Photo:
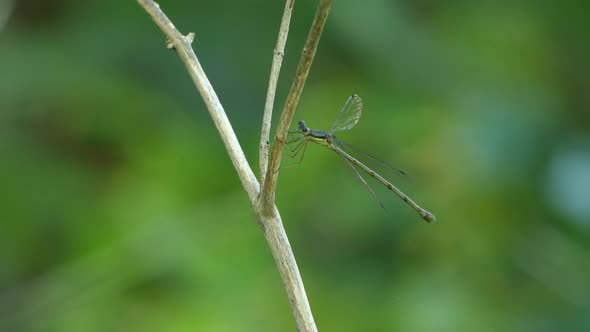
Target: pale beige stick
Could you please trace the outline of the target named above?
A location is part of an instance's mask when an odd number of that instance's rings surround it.
[[[270,143],[270,134],[273,108],[277,84],[284,55],[284,51],[289,29],[290,20],[293,7],[295,0],[287,0],[285,5],[276,46],[274,50],[270,76],[266,99],[262,125],[260,142],[259,147],[260,182],[264,182],[268,165],[268,159]]]
[[[283,147],[284,147],[288,130],[290,126],[306,80],[316,52],[320,37],[332,4],[332,0],[320,0],[312,25],[307,37],[291,88],[279,121],[270,155],[269,164],[262,190],[261,197],[261,204],[263,208],[263,213],[272,213],[275,200],[275,193]]]
[[[258,223],[263,230],[281,277],[295,322],[298,331],[312,332],[317,331],[302,280],[278,210],[275,206],[262,212],[262,207],[259,203],[260,186],[250,167],[214,90],[201,67],[191,46],[194,34],[183,36],[161,10],[158,4],[151,0],[137,0],[163,32],[167,40],[166,46],[176,50],[205,102],[208,110],[220,134],[236,170],[253,206]]]

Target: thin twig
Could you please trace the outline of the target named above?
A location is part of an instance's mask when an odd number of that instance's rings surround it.
[[[262,206],[258,205],[255,209],[257,220],[262,221],[261,225],[266,239],[280,274],[284,288],[286,292],[290,308],[296,324],[297,330],[301,332],[317,332],[317,329],[301,276],[287,236],[277,207],[273,206],[271,213],[263,212]]]
[[[185,66],[202,97],[211,116],[215,125],[220,133],[221,137],[244,188],[248,194],[251,202],[254,202],[259,192],[259,184],[247,161],[242,149],[235,134],[224,110],[212,86],[204,72],[191,46],[194,34],[190,33],[185,37],[176,29],[174,25],[160,9],[159,5],[151,0],[137,0],[163,32],[166,37],[166,47],[175,49]]]
[[[211,116],[220,134],[236,170],[253,206],[257,220],[263,231],[280,274],[283,284],[298,331],[313,332],[317,330],[301,277],[278,210],[274,204],[270,210],[263,210],[258,199],[260,187],[246,159],[216,94],[199,63],[191,46],[194,34],[183,36],[160,9],[158,4],[150,0],[136,0],[144,8],[163,32],[166,38],[166,47],[175,49],[180,57],[205,102]]]
[[[295,0],[287,0],[285,5],[276,46],[274,52],[271,70],[264,111],[259,148],[260,181],[263,182],[265,178],[268,165],[268,158],[270,142],[270,133],[272,118],[273,107],[278,79],[284,54],[285,46],[289,30],[289,26],[293,7]]]
[[[271,213],[274,203],[274,199],[280,164],[283,148],[286,140],[287,132],[290,126],[308,74],[314,58],[322,31],[332,4],[332,0],[320,0],[314,19],[305,44],[302,53],[296,72],[295,77],[278,124],[271,152],[268,169],[266,175],[266,179],[263,183],[263,187],[261,195],[261,203],[263,208],[263,212]]]

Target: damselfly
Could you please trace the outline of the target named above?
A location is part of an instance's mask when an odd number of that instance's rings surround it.
[[[350,130],[357,124],[361,116],[363,107],[361,98],[357,95],[353,94],[348,99],[334,122],[328,131],[314,130],[309,128],[304,121],[299,121],[297,130],[291,133],[300,134],[297,138],[290,140],[289,143],[296,143],[292,150],[293,154],[304,153],[308,143],[313,142],[327,147],[342,157],[353,170],[360,181],[365,185],[372,195],[385,210],[385,208],[375,193],[358,171],[355,166],[359,168],[378,181],[401,198],[405,202],[417,211],[424,220],[431,222],[437,220],[433,214],[422,208],[395,186],[379,174],[364,164],[347,153],[343,149],[351,146],[340,140],[334,134],[334,132]],[[356,151],[366,156],[371,157],[360,151]],[[397,171],[403,174],[403,172],[396,170]]]

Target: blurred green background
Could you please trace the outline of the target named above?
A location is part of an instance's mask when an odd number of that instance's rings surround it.
[[[337,155],[320,146],[309,146],[302,165],[281,169],[277,200],[299,264],[318,327],[323,331],[590,331],[590,9],[587,1],[398,1],[372,0],[335,1],[296,116],[317,129],[327,129],[352,91],[363,97],[365,110],[358,126],[340,138],[408,172],[413,180],[391,179],[419,203],[436,214],[440,222],[428,225],[394,195],[370,181],[391,214],[383,211]],[[295,327],[274,262],[239,181],[201,99],[175,53],[165,49],[162,34],[135,1],[0,0],[0,331],[295,331]],[[271,59],[284,1],[183,1],[159,3],[183,33],[196,32],[194,48],[225,108],[253,169],[258,173],[258,138]],[[296,1],[276,105],[282,108],[317,1]]]

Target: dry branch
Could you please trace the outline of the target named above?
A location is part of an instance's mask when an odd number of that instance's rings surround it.
[[[163,32],[166,39],[166,47],[175,49],[200,93],[213,120],[221,136],[228,153],[253,206],[258,224],[261,226],[280,274],[298,331],[317,331],[302,280],[278,210],[274,203],[274,192],[276,185],[276,178],[280,157],[280,150],[284,143],[286,132],[290,124],[306,78],[331,4],[331,0],[321,0],[298,67],[297,73],[277,130],[269,165],[265,179],[273,181],[263,197],[272,199],[261,199],[260,186],[250,167],[222,106],[214,90],[206,76],[191,46],[195,34],[190,33],[186,36],[180,33],[160,8],[158,4],[151,0],[137,0]],[[282,36],[279,37],[273,63],[278,62],[280,66]],[[270,76],[269,89],[275,89],[278,70]],[[270,131],[270,119],[272,110],[265,112],[265,125]],[[289,18],[294,0],[287,0],[286,8]],[[281,28],[285,39],[288,27],[284,13],[283,24],[287,24],[287,29]],[[272,96],[266,98],[271,105],[274,98],[274,90]],[[262,145],[268,152],[266,144],[261,144],[261,161],[263,157]],[[268,135],[263,132],[261,139]],[[261,165],[262,177],[265,173]]]

